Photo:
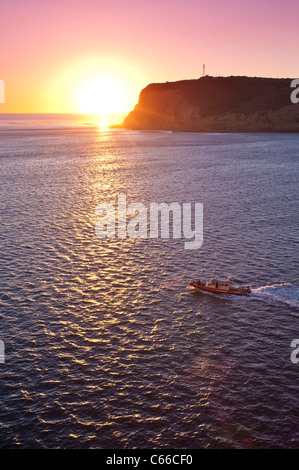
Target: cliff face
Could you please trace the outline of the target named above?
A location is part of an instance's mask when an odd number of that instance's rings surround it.
[[[290,86],[292,79],[280,79],[237,77],[211,77],[207,76],[196,80],[188,80],[149,85],[141,91],[138,103],[130,114],[124,120],[123,127],[133,129],[189,131],[299,131],[299,106],[291,102],[290,95],[293,90]]]

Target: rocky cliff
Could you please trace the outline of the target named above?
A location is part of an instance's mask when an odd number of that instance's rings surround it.
[[[149,85],[141,91],[138,103],[130,114],[124,120],[123,127],[133,129],[189,131],[299,131],[299,104],[292,104],[290,97],[291,93],[294,89],[290,87],[292,79],[253,78],[249,77],[213,77],[207,76],[196,80],[188,80]]]

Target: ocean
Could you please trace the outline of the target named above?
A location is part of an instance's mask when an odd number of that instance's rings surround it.
[[[0,340],[3,347],[0,369],[1,404],[0,409],[0,448],[140,449],[299,448],[299,363],[292,342],[299,337],[298,228],[298,165],[299,135],[286,133],[181,133],[112,129],[61,116],[0,116],[1,199],[0,294]],[[199,249],[186,249],[183,238],[148,238],[99,238],[95,232],[97,221],[96,207],[102,203],[115,204],[120,194],[125,195],[129,204],[142,203],[146,208],[152,203],[203,203],[203,243]],[[189,286],[190,280],[216,276],[251,285],[252,292],[249,297],[196,293]]]

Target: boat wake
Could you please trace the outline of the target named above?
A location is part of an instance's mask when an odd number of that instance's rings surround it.
[[[264,300],[278,302],[287,304],[291,306],[298,307],[299,309],[299,285],[288,283],[281,283],[279,284],[275,284],[263,286],[251,289],[252,296],[257,297]]]

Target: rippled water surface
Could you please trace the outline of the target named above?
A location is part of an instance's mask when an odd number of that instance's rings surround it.
[[[291,342],[299,336],[298,227],[298,162],[299,136],[290,134],[213,134],[138,132],[122,130],[100,131],[92,127],[48,127],[31,128],[2,126],[0,131],[1,195],[0,339],[5,342],[5,363],[0,364],[1,407],[0,412],[0,447],[61,448],[247,448],[299,447],[299,365],[291,361]],[[151,202],[202,202],[204,210],[204,242],[199,250],[184,250],[184,239],[100,239],[95,236],[96,208],[100,202],[116,203],[118,194],[126,194],[128,204],[141,201],[147,208]],[[227,276],[252,285],[252,295],[248,298],[195,293],[188,288],[191,278]]]

